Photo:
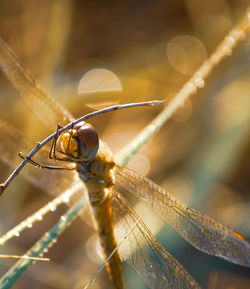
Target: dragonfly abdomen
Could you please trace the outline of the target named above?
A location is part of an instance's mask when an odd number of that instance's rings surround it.
[[[111,194],[109,193],[106,198],[104,202],[96,206],[92,205],[93,212],[98,226],[98,232],[100,240],[101,245],[103,250],[103,254],[105,259],[111,254],[116,247],[117,243],[114,234],[114,227],[113,220]],[[110,280],[112,284],[115,289],[124,289],[122,274],[122,266],[120,258],[117,249],[110,260],[106,263],[106,267]]]

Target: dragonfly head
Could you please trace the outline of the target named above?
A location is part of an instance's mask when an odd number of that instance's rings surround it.
[[[61,139],[61,147],[65,154],[70,158],[75,161],[89,161],[94,159],[99,147],[99,139],[96,130],[89,124],[85,122],[81,122],[76,124],[73,129],[66,132],[62,134]]]

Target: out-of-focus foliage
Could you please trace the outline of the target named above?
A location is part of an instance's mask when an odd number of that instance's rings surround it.
[[[2,37],[21,59],[44,88],[77,117],[89,112],[90,108],[101,103],[122,103],[155,99],[164,99],[167,103],[216,47],[233,25],[246,12],[248,0],[227,0],[148,1],[40,1],[42,0],[0,1],[0,31]],[[205,87],[187,102],[128,165],[145,174],[181,199],[239,232],[250,240],[250,225],[249,221],[250,201],[249,189],[250,185],[250,143],[249,138],[250,98],[250,43],[248,38],[236,48],[230,58],[225,59],[206,81]],[[39,262],[29,270],[25,274],[13,288],[76,288],[81,288],[92,275],[101,261],[96,248],[97,239],[93,229],[78,219],[47,254],[53,260],[49,263]],[[249,270],[206,255],[192,248],[183,240],[156,219],[149,218],[149,224],[145,213],[146,222],[162,243],[205,288],[250,288]],[[159,112],[159,107],[116,112],[92,120],[100,135],[109,145],[115,153],[126,144]],[[38,209],[52,198],[20,177],[10,186],[1,199],[0,213],[1,223],[0,227],[1,235]],[[1,75],[0,117],[18,128],[25,134],[37,141],[48,135],[48,131],[21,102],[13,88]],[[123,91],[101,92],[77,95],[78,83],[85,72],[97,68],[110,69],[120,78]],[[32,229],[26,230],[17,238],[10,241],[1,249],[1,253],[12,254],[22,254],[48,229],[52,226],[64,211],[65,207],[59,207],[54,213],[50,213],[43,221],[34,225]],[[127,288],[144,288],[133,272],[126,270]],[[109,288],[106,273],[102,271],[93,288]],[[12,168],[2,163],[0,169],[2,182],[6,178]],[[0,268],[1,276],[14,261],[2,259]]]

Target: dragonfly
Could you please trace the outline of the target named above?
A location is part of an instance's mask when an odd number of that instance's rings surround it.
[[[122,261],[127,262],[145,282],[151,288],[202,288],[195,280],[169,252],[156,240],[151,232],[133,209],[130,203],[131,197],[135,197],[142,202],[154,213],[161,218],[181,235],[190,244],[203,252],[243,266],[250,266],[250,244],[239,234],[233,230],[219,223],[210,217],[196,210],[191,208],[146,177],[129,168],[120,166],[116,162],[110,149],[99,137],[94,127],[88,123],[81,122],[57,137],[54,142],[51,149],[53,158],[58,161],[65,161],[75,164],[75,171],[58,171],[59,175],[49,173],[45,176],[45,185],[51,183],[46,178],[52,178],[56,184],[52,190],[57,192],[71,186],[77,175],[86,186],[89,200],[97,225],[97,229],[105,258],[114,253],[106,264],[108,275],[113,288],[118,289],[124,288],[122,272]],[[4,73],[17,90],[22,98],[49,128],[70,123],[74,120],[73,116],[42,89],[33,78],[10,48],[1,39],[0,44],[0,65]],[[14,146],[16,139],[8,130],[3,128],[3,135],[10,139],[10,143]],[[46,162],[48,158],[48,151],[40,157]],[[121,246],[117,246],[127,233],[126,240]]]

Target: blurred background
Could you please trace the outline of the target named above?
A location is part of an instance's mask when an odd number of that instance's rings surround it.
[[[102,105],[152,100],[165,100],[166,105],[216,47],[232,27],[246,12],[249,0],[171,1],[152,0],[144,1],[125,1],[14,0],[0,2],[0,34],[46,91],[71,112],[75,117],[79,117]],[[250,193],[250,141],[249,137],[250,103],[250,42],[248,36],[212,73],[201,90],[188,101],[140,151],[128,165],[147,176],[186,203],[232,228],[250,240]],[[78,218],[66,231],[45,256],[51,258],[50,262],[39,262],[28,270],[12,288],[81,289],[95,272],[102,261],[97,249],[97,237],[92,227]],[[164,246],[204,288],[213,289],[221,288],[242,289],[250,287],[249,269],[204,254],[193,248],[170,228],[154,217],[148,217],[148,211],[142,210],[143,218],[157,238]],[[38,188],[21,176],[12,183],[1,199],[0,214],[0,231],[2,235],[52,199],[46,187],[54,177]],[[97,117],[91,120],[103,140],[108,143],[115,154],[125,145],[151,120],[162,110],[161,106],[152,108],[142,108],[120,111]],[[0,116],[3,121],[10,124],[35,141],[41,140],[57,128],[47,129],[25,105],[1,72],[0,79]],[[52,227],[67,208],[60,206],[31,228],[26,230],[1,248],[1,254],[23,254],[47,230]],[[95,68],[104,68],[113,71],[122,84],[122,91],[104,92],[77,94],[78,84],[84,74]],[[18,149],[1,140],[1,151],[0,182],[4,181],[13,169]],[[147,288],[144,284],[128,266],[124,266],[124,277],[127,288]],[[104,269],[91,288],[110,288]],[[0,261],[2,276],[16,261],[5,259]],[[22,147],[17,134],[13,129],[13,139]],[[92,78],[91,87],[96,82]]]

